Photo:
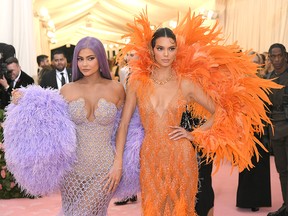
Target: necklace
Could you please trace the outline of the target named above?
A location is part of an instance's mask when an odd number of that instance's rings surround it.
[[[163,85],[170,81],[172,78],[173,76],[172,72],[170,75],[166,80],[160,81],[156,79],[155,78],[153,74],[152,77],[151,77],[154,82],[159,85]]]

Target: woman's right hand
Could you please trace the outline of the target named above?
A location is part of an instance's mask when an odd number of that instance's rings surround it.
[[[14,89],[11,94],[12,94],[12,98],[11,101],[12,103],[17,105],[19,100],[23,95],[23,93],[17,89]]]
[[[193,141],[193,137],[191,133],[192,132],[189,132],[183,128],[179,126],[170,126],[170,127],[172,130],[173,131],[168,134],[170,138],[170,139],[175,141],[180,139],[185,138],[191,141],[191,142]]]

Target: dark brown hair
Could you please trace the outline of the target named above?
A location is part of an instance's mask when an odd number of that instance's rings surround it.
[[[176,36],[171,29],[170,29],[166,27],[164,28],[160,28],[156,30],[152,37],[151,44],[152,48],[154,48],[156,44],[156,40],[161,37],[165,37],[173,39],[173,40],[176,44]]]

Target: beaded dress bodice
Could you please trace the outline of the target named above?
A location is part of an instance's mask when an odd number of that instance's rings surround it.
[[[87,118],[87,112],[85,108],[85,101],[82,97],[69,103],[69,110],[72,120],[76,123],[77,141],[77,161],[72,171],[65,177],[62,189],[61,188],[62,196],[63,214],[71,216],[100,215],[102,216],[107,214],[107,207],[113,195],[102,189],[106,183],[105,179],[113,163],[114,155],[113,148],[111,144],[111,139],[114,125],[116,118],[117,108],[115,104],[107,101],[103,98],[99,99],[97,107],[94,112],[94,118],[91,122]]]
[[[78,145],[77,152],[78,162],[76,165],[75,170],[84,173],[88,175],[97,171],[97,172],[105,170],[111,165],[111,157],[113,158],[112,152],[113,152],[111,144],[111,138],[117,111],[116,106],[112,103],[105,101],[105,99],[101,98],[98,103],[98,108],[94,111],[94,115],[95,119],[92,121],[87,120],[87,113],[85,109],[85,100],[81,98],[77,100],[70,102],[69,109],[71,114],[72,120],[76,123],[77,127],[77,133]]]

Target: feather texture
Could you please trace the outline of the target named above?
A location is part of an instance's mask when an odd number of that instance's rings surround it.
[[[123,158],[123,171],[121,180],[115,192],[114,197],[121,199],[125,198],[130,197],[137,194],[140,190],[140,182],[139,178],[140,170],[140,150],[144,136],[144,130],[142,126],[139,113],[137,106],[129,124],[127,137],[124,149]],[[120,123],[121,111],[117,112],[117,119],[115,124],[114,131],[112,139],[112,143],[115,149],[116,143],[116,133],[119,123]]]
[[[213,160],[217,168],[223,161],[228,160],[241,171],[245,168],[249,168],[254,167],[250,159],[255,153],[258,158],[259,154],[255,145],[259,145],[265,149],[263,145],[253,136],[255,132],[263,133],[263,122],[271,123],[266,114],[267,109],[266,104],[271,104],[267,96],[271,88],[283,88],[270,80],[262,79],[256,76],[257,65],[251,61],[251,56],[246,52],[242,52],[240,47],[236,43],[229,45],[223,44],[224,39],[220,37],[221,31],[216,24],[210,28],[202,26],[204,19],[200,16],[191,15],[190,10],[185,17],[180,21],[174,31],[177,38],[177,52],[176,59],[172,66],[178,77],[190,80],[201,87],[204,91],[214,102],[216,106],[214,125],[208,131],[203,131],[199,128],[193,131],[194,142],[198,149],[203,151],[203,157],[207,157],[207,161]],[[128,85],[135,89],[138,95],[146,94],[148,92],[141,92],[141,86],[151,86],[151,92],[153,91],[152,82],[150,78],[150,74],[157,65],[154,61],[150,51],[151,47],[150,43],[154,32],[150,29],[150,25],[147,13],[143,12],[140,16],[136,17],[133,23],[128,25],[130,28],[130,33],[126,35],[130,38],[130,43],[119,53],[120,59],[131,50],[136,50],[140,60],[131,62],[132,72]],[[196,103],[192,103],[193,111],[198,115],[210,115],[205,109]]]
[[[76,159],[76,136],[75,125],[70,119],[68,111],[68,105],[57,90],[47,89],[43,89],[35,84],[26,88],[21,88],[22,96],[19,100],[17,105],[12,103],[6,109],[6,118],[4,124],[4,136],[5,158],[8,168],[13,174],[18,184],[28,193],[34,195],[46,195],[59,189],[59,186],[63,177],[71,168]]]

